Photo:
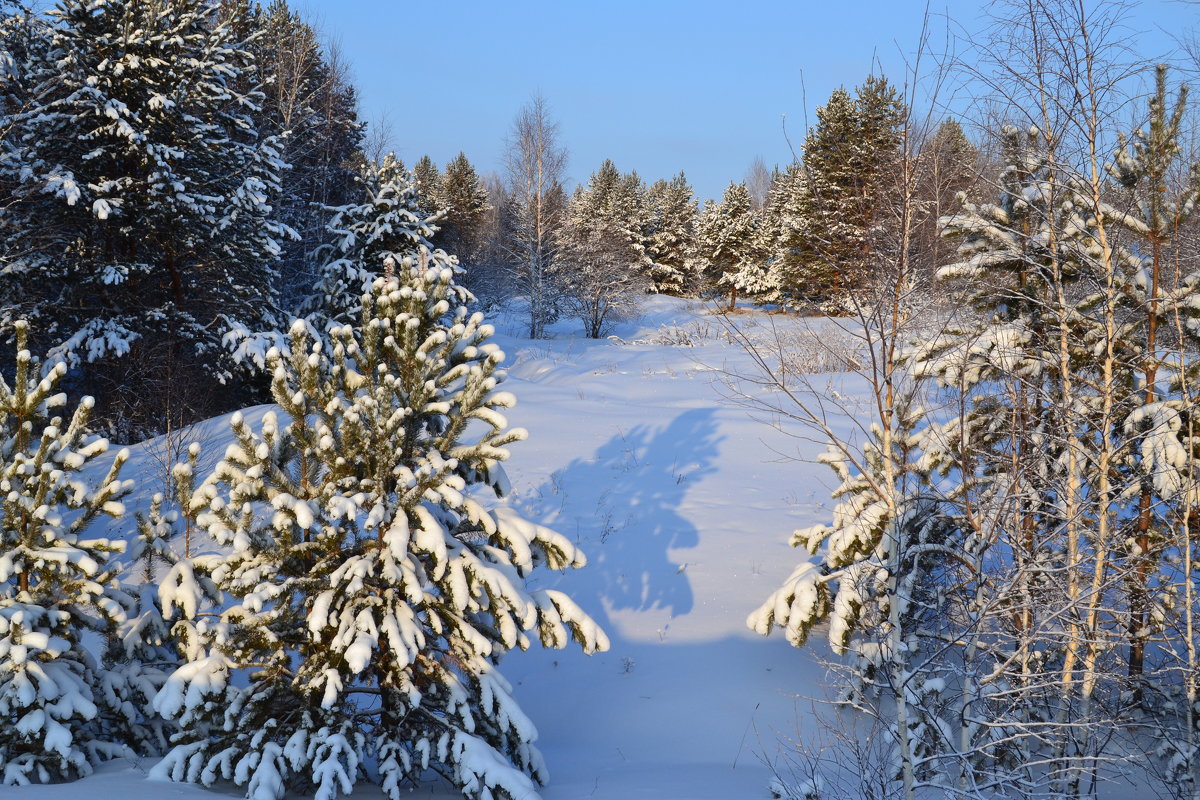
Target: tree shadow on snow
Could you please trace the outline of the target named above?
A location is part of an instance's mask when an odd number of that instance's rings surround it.
[[[684,412],[664,428],[642,425],[626,431],[620,431],[588,458],[576,459],[527,497],[524,505],[531,518],[543,521],[579,543],[590,560],[588,566],[570,576],[570,594],[603,624],[606,610],[668,610],[673,617],[690,612],[695,601],[684,561],[673,560],[669,551],[698,546],[699,530],[678,512],[687,493],[698,480],[713,471],[718,442],[711,408]],[[606,609],[595,608],[592,597],[603,599]]]

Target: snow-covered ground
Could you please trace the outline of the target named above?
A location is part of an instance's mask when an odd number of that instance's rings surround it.
[[[750,370],[749,358],[720,335],[720,326],[698,303],[653,297],[637,320],[616,326],[616,339],[594,341],[578,338],[578,323],[561,321],[550,341],[521,340],[519,317],[500,317],[498,341],[508,354],[508,389],[519,398],[509,422],[529,430],[529,440],[511,447],[512,501],[527,515],[577,540],[591,560],[586,569],[540,577],[566,591],[603,625],[613,643],[609,652],[587,658],[576,650],[513,652],[501,664],[523,708],[536,723],[552,779],[541,795],[546,800],[733,800],[767,797],[771,773],[764,761],[777,758],[780,738],[800,735],[809,711],[808,697],[821,695],[824,676],[810,654],[790,647],[780,637],[762,638],[745,628],[745,618],[790,572],[801,554],[786,545],[791,530],[821,520],[832,476],[811,461],[781,460],[781,453],[813,459],[822,446],[750,417],[746,410],[722,399],[721,369]],[[81,783],[21,789],[21,796],[38,800],[212,797],[210,790],[146,780],[149,763],[115,762]],[[162,441],[137,446],[127,475],[152,488],[165,474]],[[223,451],[224,421],[212,420],[195,431],[213,460]],[[425,786],[414,797],[455,797],[447,791]],[[769,324],[759,311],[738,317],[748,324]],[[770,324],[804,326],[803,320],[778,316]],[[364,784],[353,797],[376,798],[378,791]],[[687,338],[698,346],[661,344]]]

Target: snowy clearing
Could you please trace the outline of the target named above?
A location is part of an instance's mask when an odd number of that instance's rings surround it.
[[[575,320],[558,322],[553,339],[535,342],[515,337],[520,320],[502,316],[497,320],[510,374],[504,388],[519,398],[509,421],[530,431],[529,441],[515,445],[506,468],[514,488],[510,501],[527,517],[555,528],[580,545],[590,560],[586,569],[550,574],[551,587],[563,589],[605,628],[612,642],[610,652],[588,657],[574,650],[513,652],[500,665],[524,711],[535,721],[552,780],[540,793],[545,800],[649,798],[691,800],[767,797],[771,773],[765,761],[776,758],[781,737],[794,737],[809,713],[809,697],[821,695],[822,673],[810,654],[790,647],[779,635],[764,639],[746,628],[745,617],[786,578],[802,555],[786,545],[791,530],[820,521],[830,488],[826,468],[808,461],[781,462],[781,453],[812,459],[822,448],[786,428],[775,428],[722,399],[721,370],[750,370],[750,362],[700,303],[659,297],[648,300],[639,319],[621,324],[609,340],[578,339]],[[81,783],[26,788],[23,793],[38,798],[212,797],[213,792],[197,787],[146,780],[153,761],[109,763]],[[163,481],[165,438],[137,445],[124,474],[138,481],[139,499]],[[738,324],[804,332],[816,325],[824,341],[840,332],[826,322],[748,312],[737,315]],[[227,419],[217,417],[189,432],[205,446],[205,461],[215,461],[223,449]],[[413,796],[456,797],[451,790],[426,785]],[[377,788],[363,784],[353,797],[379,797]],[[695,346],[649,343],[677,340],[681,333]],[[261,406],[245,415],[255,422],[267,409]]]

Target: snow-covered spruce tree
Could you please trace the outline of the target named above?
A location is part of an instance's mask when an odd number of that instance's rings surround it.
[[[0,295],[5,296],[0,331],[10,337],[15,320],[27,318],[37,326],[35,346],[57,342],[53,355],[76,369],[97,400],[97,422],[123,421],[122,435],[131,436],[200,414],[229,401],[207,387],[233,380],[240,373],[224,337],[231,332],[236,340],[275,327],[275,260],[287,229],[273,221],[271,200],[278,190],[279,162],[273,142],[260,137],[251,120],[261,96],[241,84],[257,82],[253,58],[236,36],[237,18],[221,18],[217,0],[173,0],[169,2],[62,0],[50,13],[50,49],[27,73],[32,103],[0,118],[0,128],[12,127],[10,157],[0,160],[0,180],[14,183],[12,200],[5,212],[6,257],[0,276]]]
[[[305,317],[319,332],[358,321],[361,315],[360,301],[387,259],[399,260],[416,254],[420,248],[432,248],[430,241],[437,231],[436,219],[423,212],[419,194],[413,178],[393,155],[389,153],[379,165],[367,164],[362,178],[365,197],[362,202],[331,210],[334,214],[327,228],[334,241],[318,250],[319,282],[309,302],[301,309]]]
[[[61,781],[89,774],[97,761],[127,752],[120,742],[106,735],[98,689],[103,674],[84,641],[85,634],[113,635],[124,620],[131,601],[116,582],[117,567],[109,558],[123,549],[123,543],[81,537],[81,533],[101,514],[119,516],[125,512],[120,499],[133,485],[117,477],[128,453],[121,450],[98,481],[83,480],[79,471],[107,451],[108,442],[85,434],[92,400],[85,398],[68,418],[51,414],[66,404],[66,396],[55,391],[67,368],[60,362],[39,378],[40,366],[28,349],[26,322],[14,325],[17,349],[15,378],[11,386],[0,377],[0,720],[0,783],[7,785]]]
[[[761,212],[762,222],[759,229],[760,247],[766,259],[767,268],[774,274],[773,280],[780,288],[782,297],[783,275],[781,271],[785,260],[791,254],[788,245],[793,229],[799,224],[799,217],[802,212],[801,201],[804,177],[802,164],[798,161],[793,161],[782,171],[776,168]]]
[[[730,183],[720,203],[706,208],[706,213],[701,217],[699,236],[701,250],[709,265],[710,276],[715,285],[729,288],[729,310],[734,310],[739,291],[755,299],[772,299],[774,287],[766,267],[765,253],[760,250],[761,238],[758,233],[761,220],[754,208],[748,191],[743,183]]]
[[[50,45],[49,25],[43,16],[29,9],[26,4],[17,0],[0,0],[0,271],[6,269],[8,264],[37,252],[44,241],[45,231],[26,231],[14,214],[16,190],[27,166],[18,138],[19,131],[14,123],[18,116],[34,107],[35,82],[32,75],[38,65],[45,62]],[[0,319],[17,317],[14,298],[0,290]]]
[[[567,539],[500,506],[485,506],[480,491],[504,492],[506,446],[524,437],[499,412],[515,400],[496,389],[503,354],[487,341],[492,329],[466,310],[467,293],[453,282],[451,262],[437,250],[392,264],[398,276],[378,279],[363,300],[363,325],[334,330],[332,347],[308,341],[303,323],[293,327],[290,357],[272,353],[273,393],[286,417],[266,416],[258,432],[238,416],[233,423],[236,442],[196,494],[208,503],[197,522],[229,551],[211,573],[233,603],[201,627],[208,652],[180,668],[156,698],[156,708],[182,725],[173,750],[155,770],[155,775],[208,784],[224,778],[244,787],[255,800],[275,800],[291,787],[326,799],[348,791],[368,771],[388,798],[398,798],[433,769],[469,798],[529,798],[546,778],[532,723],[516,705],[495,663],[506,650],[529,647],[532,632],[545,646],[562,647],[574,638],[587,653],[608,648],[604,634],[565,594],[525,589],[524,579],[537,565],[556,569],[583,566],[584,558]]]
[[[678,295],[683,293],[696,276],[698,266],[696,256],[697,202],[685,175],[681,172],[670,181],[658,180],[647,191],[648,219],[645,254],[650,263],[649,276],[655,292]]]

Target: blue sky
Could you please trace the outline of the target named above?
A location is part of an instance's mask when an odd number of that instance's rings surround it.
[[[835,88],[859,84],[877,63],[896,82],[904,72],[903,55],[915,50],[925,4],[908,0],[779,0],[696,0],[532,1],[436,0],[430,4],[393,0],[293,0],[327,36],[337,40],[351,61],[364,119],[390,118],[395,149],[408,164],[426,152],[441,166],[461,150],[484,172],[501,169],[505,138],[517,109],[539,90],[548,101],[570,153],[569,181],[583,181],[607,157],[624,170],[636,169],[647,181],[685,171],[701,197],[718,196],[730,179],[741,179],[756,155],[770,165],[792,160],[780,121],[785,114],[792,143],[799,148],[807,121]],[[1200,9],[1174,0],[1147,0],[1130,18],[1131,26],[1144,32],[1142,54],[1160,53],[1172,44],[1167,34],[1200,25]],[[981,0],[957,0],[930,5],[936,15],[948,12],[966,30],[978,29]],[[946,21],[933,19],[941,41]]]

